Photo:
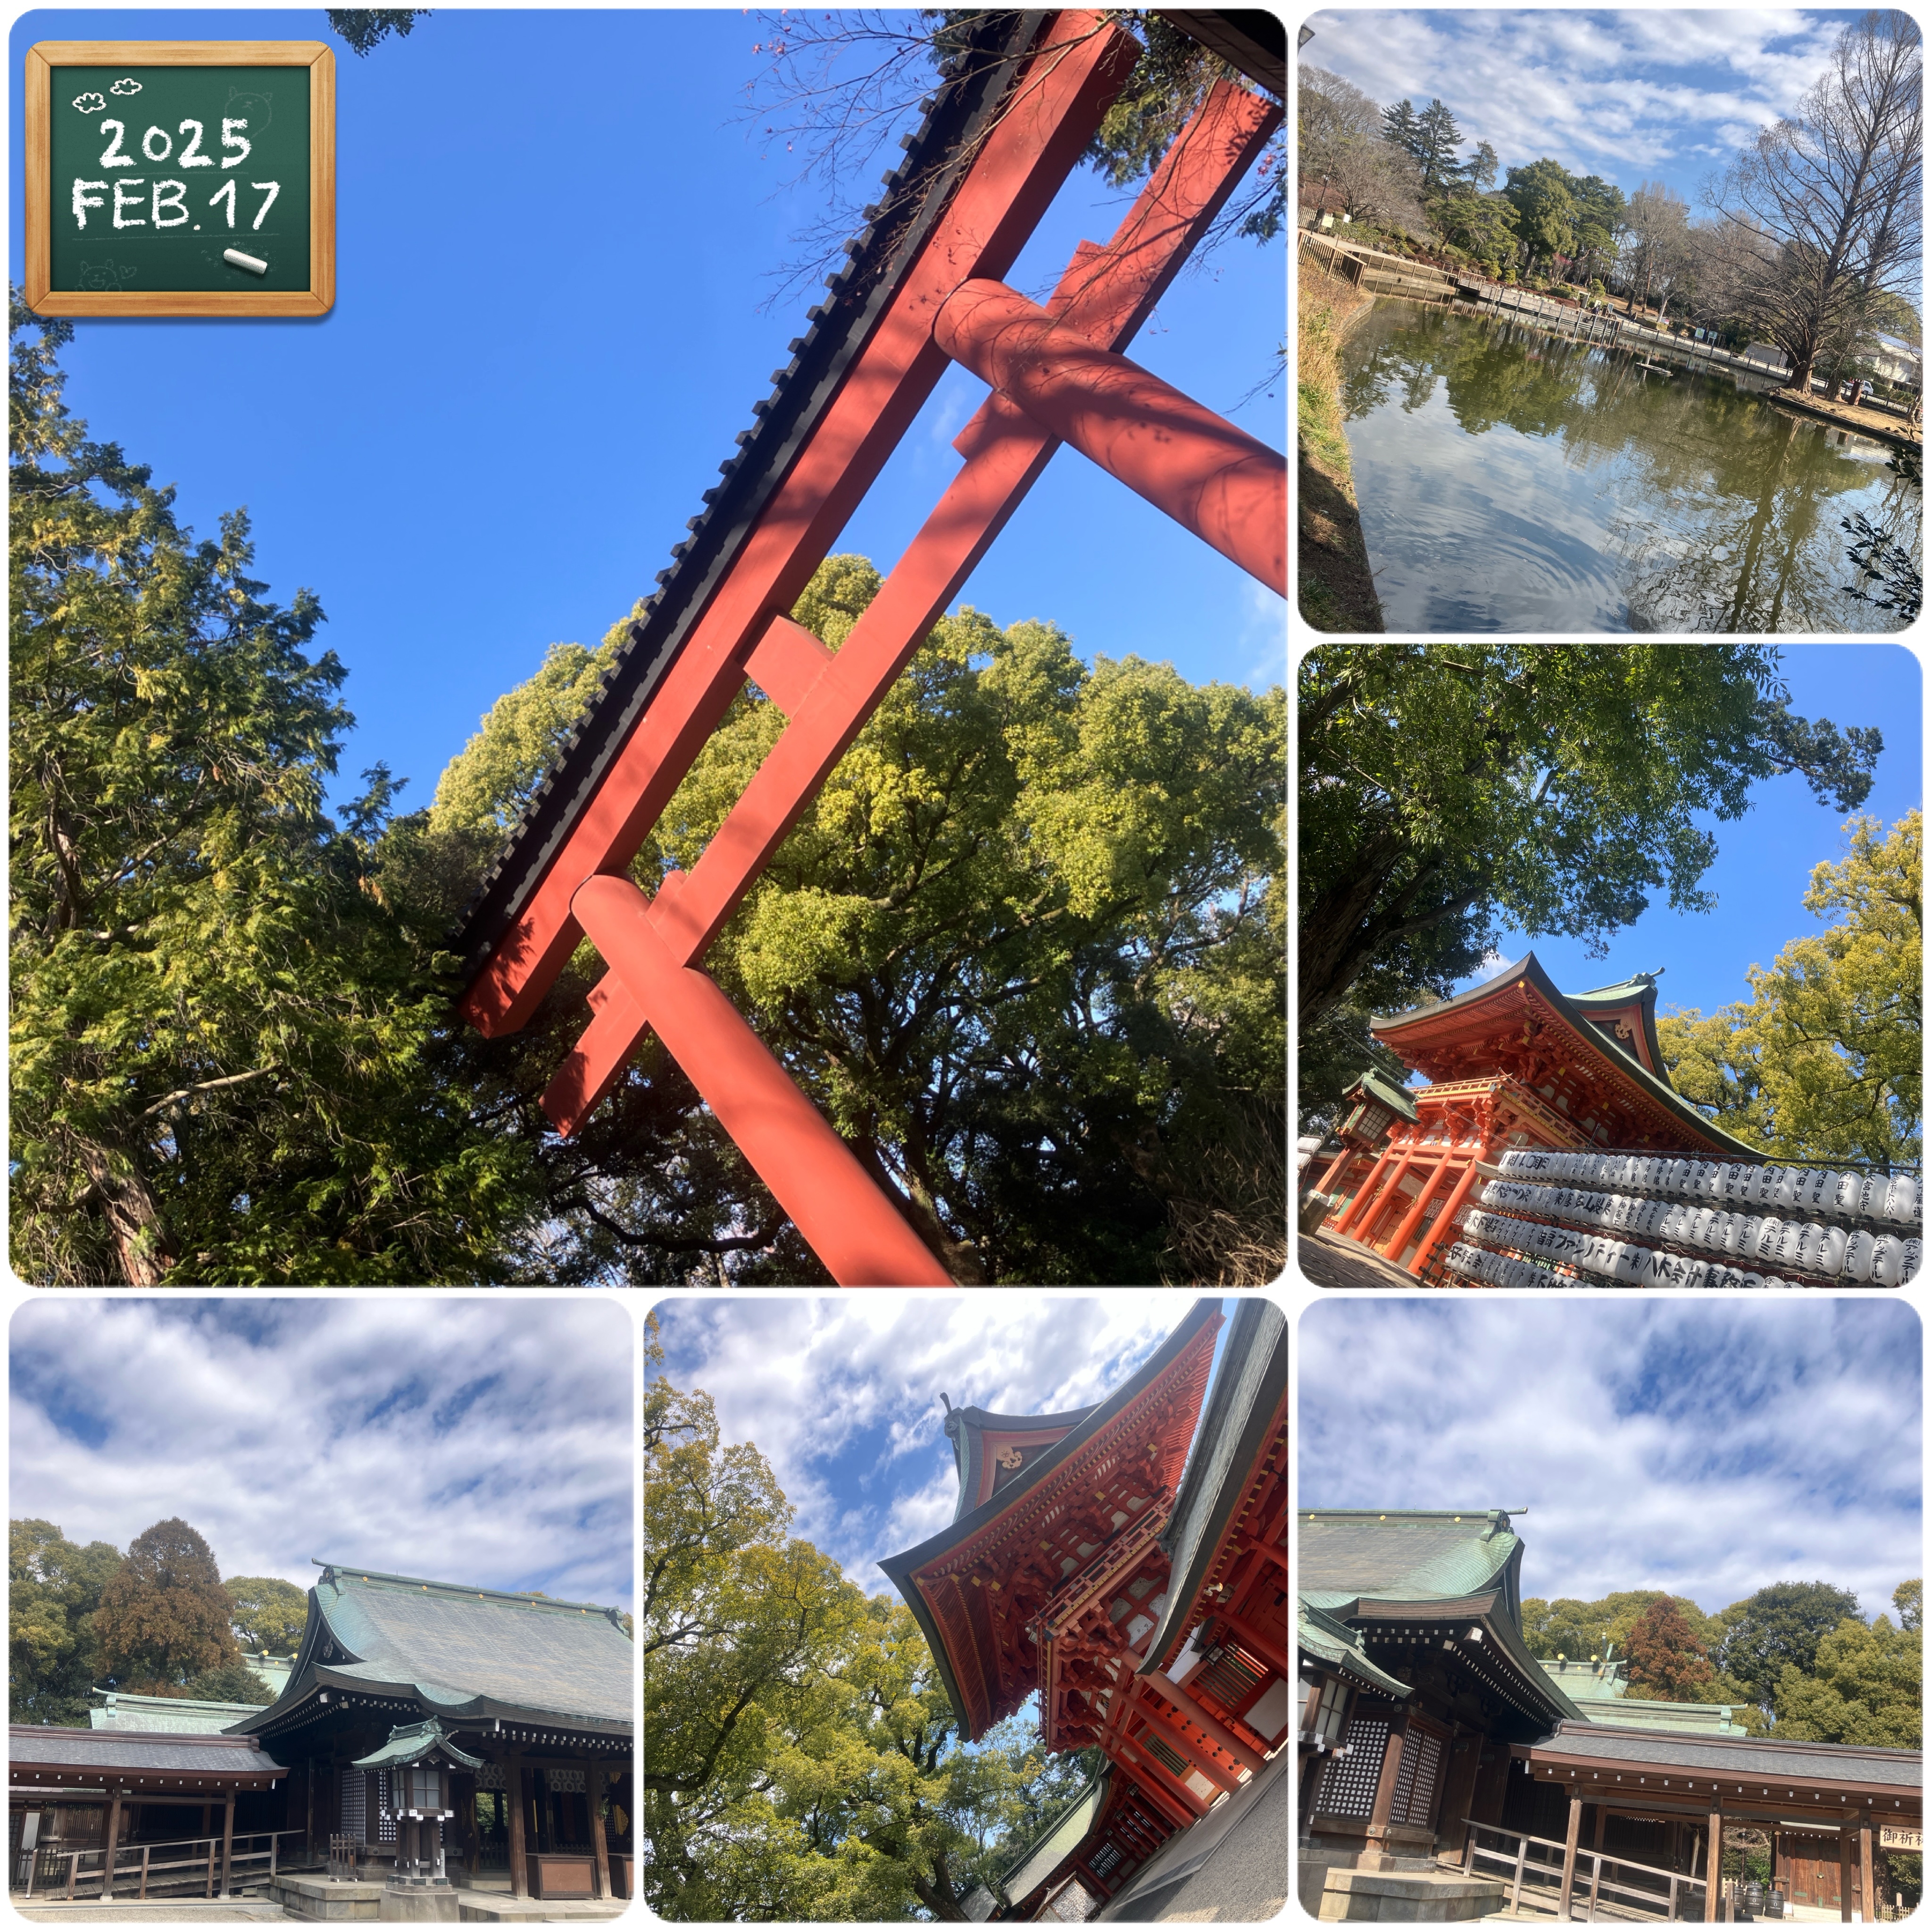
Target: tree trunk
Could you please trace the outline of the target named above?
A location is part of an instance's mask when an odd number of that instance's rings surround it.
[[[82,1142],[80,1150],[82,1164],[98,1197],[119,1256],[124,1285],[138,1288],[158,1286],[175,1258],[166,1238],[158,1203],[133,1157],[92,1143]]]

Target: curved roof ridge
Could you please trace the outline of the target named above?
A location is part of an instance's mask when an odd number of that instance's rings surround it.
[[[1486,995],[1520,979],[1526,980],[1588,1047],[1609,1055],[1611,1070],[1634,1080],[1672,1117],[1709,1141],[1721,1144],[1712,1150],[1759,1165],[1767,1158],[1762,1150],[1750,1147],[1708,1119],[1661,1074],[1654,1072],[1592,1018],[1576,1003],[1592,996],[1564,994],[1532,950],[1480,982],[1447,1000],[1417,1006],[1398,1014],[1371,1016],[1370,1031],[1377,1035],[1479,1004]],[[1387,1042],[1400,1052],[1397,1040]],[[1654,1005],[1654,986],[1648,990]]]

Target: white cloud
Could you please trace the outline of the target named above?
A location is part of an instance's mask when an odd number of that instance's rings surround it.
[[[1576,173],[1603,172],[1629,192],[1652,171],[1666,173],[1687,200],[1695,200],[1697,184],[1760,128],[1791,112],[1821,72],[1845,16],[1809,16],[1792,10],[1592,12],[1548,8],[1520,11],[1336,10],[1311,16],[1316,36],[1302,58],[1342,75],[1382,104],[1441,97],[1455,113],[1468,146],[1485,140],[1497,149],[1504,170],[1549,154]]]
[[[143,85],[130,77],[123,77],[111,85],[109,92],[116,96],[128,97],[141,92]]]
[[[74,98],[72,105],[86,116],[104,112],[108,104],[106,98],[100,93],[90,92]]]
[[[1612,1590],[1657,1586],[1715,1610],[1775,1581],[1825,1580],[1858,1592],[1866,1616],[1887,1610],[1898,1582],[1921,1574],[1921,1334],[1916,1314],[1896,1300],[1604,1299],[1583,1295],[1562,1300],[1527,1298],[1316,1304],[1300,1323],[1299,1500],[1302,1506],[1485,1508],[1526,1505],[1525,1594],[1594,1599]]]
[[[799,1514],[794,1531],[824,1549],[868,1594],[890,1588],[875,1563],[932,1535],[951,1520],[957,1486],[940,1400],[1003,1413],[1052,1413],[1093,1406],[1126,1378],[1178,1324],[1192,1302],[1190,1295],[1121,1293],[1101,1300],[998,1294],[940,1300],[881,1294],[846,1298],[679,1300],[658,1304],[670,1381],[712,1396],[723,1441],[754,1442]]]
[[[396,1573],[608,1603],[630,1601],[634,1518],[633,1341],[631,1316],[614,1301],[586,1299],[370,1298],[178,1303],[47,1298],[22,1304],[11,1325],[10,1513],[53,1520],[73,1540],[127,1543],[154,1522],[178,1514],[201,1531],[225,1575],[274,1574],[305,1587],[316,1574],[308,1558],[359,1562]]]

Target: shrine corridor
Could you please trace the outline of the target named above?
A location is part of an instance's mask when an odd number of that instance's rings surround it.
[[[1892,473],[1883,447],[1776,409],[1768,381],[1646,371],[1633,354],[1404,302],[1382,300],[1346,344],[1342,399],[1366,548],[1389,632],[1888,632],[1896,614],[1851,598],[1844,519],[1860,512],[1918,554],[1921,493]]]

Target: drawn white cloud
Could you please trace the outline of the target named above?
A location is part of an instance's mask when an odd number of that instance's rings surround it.
[[[109,104],[105,97],[97,92],[88,92],[76,98],[72,104],[77,110],[85,114],[92,114],[104,111]]]
[[[117,96],[130,96],[141,91],[142,84],[129,77],[124,77],[111,85],[110,92]]]

